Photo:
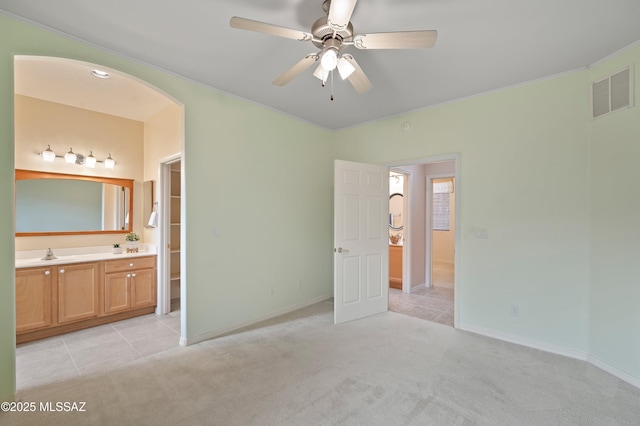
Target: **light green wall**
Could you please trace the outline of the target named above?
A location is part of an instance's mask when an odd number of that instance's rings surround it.
[[[637,49],[600,67],[465,100],[332,133],[56,35],[0,16],[0,195],[0,321],[0,398],[15,390],[13,189],[12,54],[28,54],[61,56],[105,65],[144,79],[184,103],[186,119],[184,157],[186,173],[187,338],[225,329],[331,293],[332,267],[332,158],[384,164],[457,152],[461,153],[461,178],[456,188],[461,194],[460,297],[461,324],[588,353],[638,378],[640,356],[637,269],[640,200],[636,194],[639,124],[637,107],[593,122],[589,118],[589,84],[592,78],[640,57]],[[489,228],[489,240],[474,239],[475,227]],[[520,305],[520,318],[509,316],[510,304]],[[407,120],[414,124],[411,133],[403,133],[400,125]],[[212,239],[213,226],[220,228],[222,238]],[[605,213],[615,219],[604,223]]]
[[[338,132],[335,143],[337,157],[341,159],[386,164],[458,152],[461,156],[461,179],[456,186],[461,196],[461,223],[459,293],[462,326],[469,326],[585,353],[588,347],[589,242],[588,137],[586,116],[589,102],[586,71],[571,74],[355,127]],[[488,228],[489,238],[485,240],[473,238],[475,227]],[[520,305],[520,318],[510,317],[510,304]],[[408,120],[413,126],[411,133],[403,133],[400,126]]]
[[[640,108],[635,107],[590,121],[591,135],[591,281],[590,351],[592,356],[640,379],[640,166]],[[621,70],[631,64],[635,64],[635,97],[636,105],[640,100],[640,46],[590,70],[590,80],[596,81]]]
[[[185,105],[185,128],[186,140],[184,150],[186,219],[187,287],[187,337],[191,338],[251,321],[332,293],[332,172],[333,156],[330,132],[159,71],[87,46],[47,31],[0,16],[0,174],[0,239],[0,397],[11,395],[15,389],[15,352],[13,198],[13,54],[26,54],[67,57],[103,65],[138,77],[161,89]],[[222,230],[221,238],[213,239],[212,232],[214,225]],[[276,295],[271,296],[272,285]]]
[[[221,103],[208,95],[187,106],[187,141],[191,140],[195,146],[188,145],[185,151],[186,201],[186,255],[188,319],[188,339],[211,331],[215,327],[228,327],[308,299],[332,294],[333,163],[331,145],[328,132],[291,119],[282,115],[228,99]],[[217,117],[224,117],[225,124],[212,130],[211,121]],[[219,227],[221,238],[212,239],[213,227]],[[208,114],[193,114],[189,111],[206,110]],[[302,289],[296,289],[300,279]],[[272,286],[276,296],[271,296]]]
[[[14,176],[13,89],[13,65],[12,50],[8,42],[17,36],[5,22],[4,18],[0,17],[0,402],[9,400],[15,392],[15,248],[14,231],[15,227],[14,214]]]

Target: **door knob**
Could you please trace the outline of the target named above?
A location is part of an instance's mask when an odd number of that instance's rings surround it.
[[[339,247],[334,249],[334,252],[341,253],[347,253],[350,252],[346,249],[341,248],[343,247]]]

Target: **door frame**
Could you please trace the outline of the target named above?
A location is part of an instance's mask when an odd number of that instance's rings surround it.
[[[158,285],[156,314],[160,315],[169,314],[171,305],[170,255],[169,245],[170,239],[171,185],[171,165],[181,160],[181,171],[184,166],[181,153],[177,153],[160,160],[159,165],[158,201],[159,213],[158,227],[159,233],[158,256]],[[184,324],[186,306],[183,302],[181,297],[181,320]],[[184,268],[181,268],[181,292],[182,292]],[[181,187],[183,186],[184,176],[181,172]],[[181,227],[181,240],[183,237],[184,227]],[[181,199],[181,209],[183,208],[184,196]]]
[[[453,174],[456,184],[454,195],[455,208],[454,219],[455,224],[454,247],[454,328],[458,328],[460,321],[460,290],[463,284],[460,282],[461,256],[460,244],[461,240],[461,190],[462,186],[461,171],[461,153],[452,153],[435,156],[425,157],[402,161],[397,161],[386,164],[391,168],[396,168],[400,169],[404,166],[409,166],[430,164],[453,160],[455,165]],[[425,238],[426,244],[425,251],[428,251],[429,261],[425,260],[425,282],[429,276],[429,285],[431,278],[431,266],[430,262],[431,250],[431,230],[427,226]],[[430,214],[424,213],[430,220]],[[452,176],[448,172],[447,176]]]

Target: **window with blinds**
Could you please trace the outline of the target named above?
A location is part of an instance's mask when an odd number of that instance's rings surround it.
[[[433,226],[433,230],[440,231],[450,231],[450,197],[453,190],[453,181],[448,181],[446,182],[433,182],[432,206]]]

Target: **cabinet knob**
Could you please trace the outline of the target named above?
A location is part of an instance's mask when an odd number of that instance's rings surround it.
[[[131,274],[127,274],[127,278],[130,278],[131,276]]]
[[[132,267],[134,266],[134,263],[130,263],[129,266]]]
[[[65,273],[65,269],[61,269],[59,270],[60,274],[64,274]]]
[[[46,275],[50,275],[50,271],[49,270],[45,271],[44,275],[45,274]]]
[[[136,274],[134,273],[133,272],[132,277],[136,277]]]

